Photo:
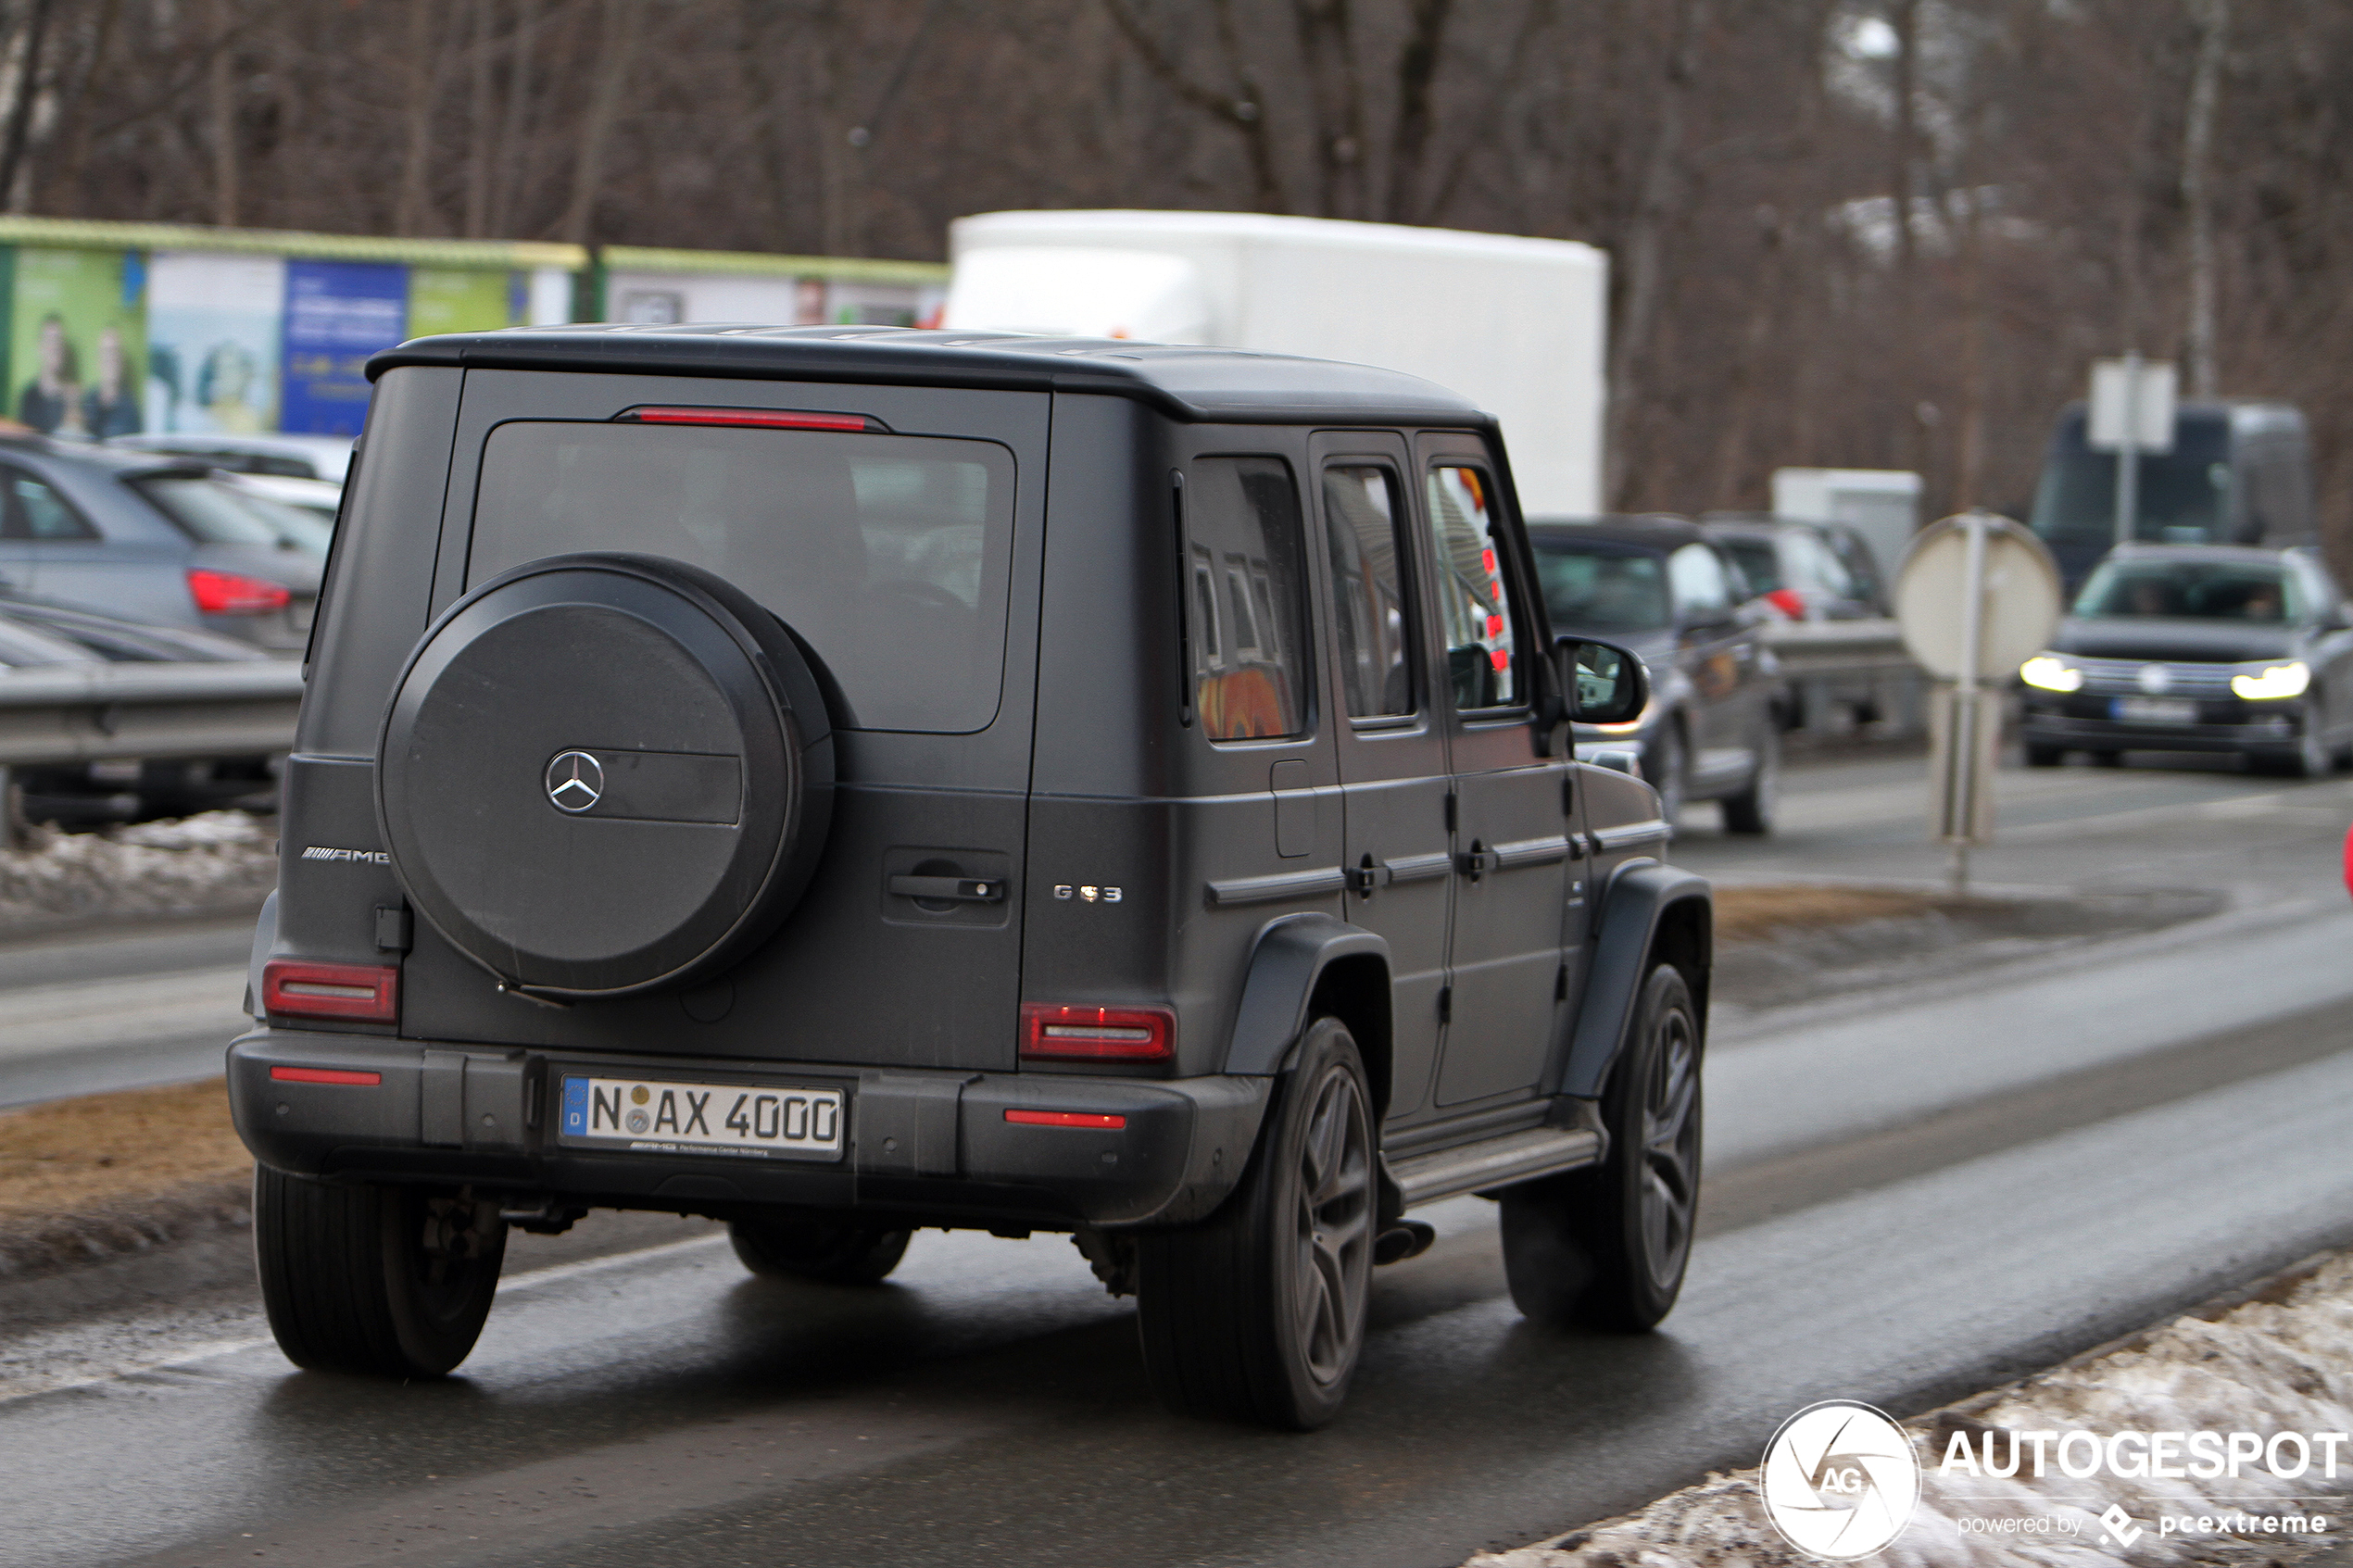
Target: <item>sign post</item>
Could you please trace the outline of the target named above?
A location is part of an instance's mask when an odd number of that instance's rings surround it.
[[[2176,367],[2169,362],[2144,362],[2136,352],[2119,359],[2094,361],[2086,435],[2090,449],[2117,453],[2113,543],[2130,543],[2137,532],[2139,457],[2143,454],[2162,455],[2172,450],[2177,383]]]
[[[1976,511],[1944,520],[1919,533],[1899,570],[1894,596],[1897,619],[1907,650],[1940,684],[1932,700],[1930,814],[1931,835],[1952,848],[1951,877],[1957,893],[1967,888],[1969,849],[1994,836],[1992,780],[1999,740],[2001,702],[2008,675],[2046,644],[2060,614],[2060,580],[2057,567],[2041,541],[2012,520]]]

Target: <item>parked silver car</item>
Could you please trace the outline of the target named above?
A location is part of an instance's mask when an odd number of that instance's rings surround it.
[[[185,458],[158,458],[40,438],[0,440],[0,588],[164,625],[200,626],[282,654],[299,651],[307,638],[323,569],[330,527],[310,515],[241,493]]]

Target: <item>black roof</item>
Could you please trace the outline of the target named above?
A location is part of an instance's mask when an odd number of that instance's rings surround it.
[[[786,327],[711,323],[659,326],[596,324],[529,328],[423,337],[375,354],[366,367],[371,380],[397,366],[411,365],[902,383],[1094,393],[1139,398],[1186,420],[1251,422],[1366,419],[1457,426],[1491,424],[1493,419],[1457,395],[1419,378],[1370,367],[1231,349],[985,332],[845,326]]]
[[[1538,517],[1529,519],[1529,531],[1533,544],[1573,544],[1582,539],[1669,553],[1685,545],[1705,541],[1701,530],[1687,520],[1665,514],[1636,514],[1582,518]]]

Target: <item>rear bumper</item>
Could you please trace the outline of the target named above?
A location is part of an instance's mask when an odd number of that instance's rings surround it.
[[[1173,1081],[865,1069],[472,1048],[345,1034],[265,1028],[238,1038],[228,1050],[228,1079],[235,1126],[260,1162],[294,1173],[365,1180],[466,1183],[526,1196],[545,1194],[586,1207],[644,1208],[717,1215],[777,1205],[873,1212],[915,1223],[1044,1229],[1186,1223],[1215,1209],[1247,1164],[1272,1080],[1229,1075]],[[561,1145],[552,1126],[557,1076],[566,1065],[646,1078],[738,1080],[756,1075],[842,1088],[849,1101],[845,1150],[834,1161],[591,1149]],[[1082,1111],[1124,1117],[1121,1129],[1012,1123],[1007,1110]],[[273,1066],[377,1073],[375,1085],[274,1080]]]

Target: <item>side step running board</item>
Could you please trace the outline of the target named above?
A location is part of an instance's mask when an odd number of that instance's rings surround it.
[[[1539,1128],[1390,1162],[1403,1195],[1404,1207],[1410,1209],[1465,1193],[1525,1181],[1595,1163],[1603,1156],[1604,1139],[1592,1129],[1544,1129]]]

